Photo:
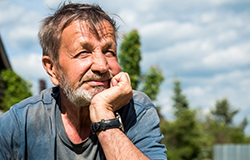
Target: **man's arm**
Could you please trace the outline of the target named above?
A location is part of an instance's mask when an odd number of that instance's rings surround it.
[[[96,95],[93,99],[90,106],[90,116],[92,123],[96,122],[100,122],[102,119],[106,120],[115,118],[114,112],[121,108],[123,106],[127,104],[133,95],[129,77],[127,73],[120,73],[112,79],[112,83],[110,88]],[[121,130],[117,128],[108,129],[107,130],[98,132],[97,134],[100,144],[101,144],[106,157],[108,160],[113,159],[117,160],[118,159],[148,159],[129,139]]]
[[[12,109],[10,109],[10,110],[0,116],[0,159],[18,159],[18,153],[20,149],[20,141],[21,137],[20,130],[19,122],[18,122],[14,113]]]
[[[128,138],[120,129],[114,128],[116,129],[110,129],[97,133],[98,138],[100,143],[101,144],[104,151],[105,155],[108,160],[125,160],[129,159],[140,160],[149,159],[129,140]]]

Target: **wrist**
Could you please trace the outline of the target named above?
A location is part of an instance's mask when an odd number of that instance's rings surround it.
[[[119,129],[123,131],[124,131],[123,124],[120,116],[119,113],[116,113],[116,117],[114,119],[110,119],[106,120],[103,119],[99,122],[92,123],[91,128],[93,134],[101,132],[99,131],[104,131],[108,129],[118,128]]]
[[[106,120],[110,119],[114,119],[115,117],[115,115],[113,111],[110,106],[108,108],[107,106],[109,105],[101,104],[91,104],[89,108],[90,116],[90,120],[91,118],[92,123],[99,122],[103,119]]]

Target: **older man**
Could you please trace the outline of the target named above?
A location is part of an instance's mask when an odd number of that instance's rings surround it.
[[[152,103],[146,95],[137,91],[132,91],[129,75],[121,71],[117,58],[117,48],[116,44],[117,28],[114,20],[98,6],[83,4],[76,4],[70,3],[62,5],[60,9],[56,11],[54,15],[48,17],[44,20],[39,33],[39,37],[43,52],[42,63],[51,80],[56,87],[51,88],[44,91],[38,96],[31,97],[15,105],[7,112],[0,117],[0,159],[149,159],[166,159],[165,150],[165,146],[160,143],[162,138],[159,127],[159,120],[155,109]]]

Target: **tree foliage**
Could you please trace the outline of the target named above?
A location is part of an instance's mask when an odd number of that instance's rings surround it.
[[[172,122],[164,121],[161,124],[161,130],[162,132],[165,136],[162,142],[165,144],[168,149],[167,155],[169,160],[187,160],[185,159],[191,160],[197,158],[202,148],[203,143],[201,126],[199,122],[196,118],[196,112],[186,108],[185,112],[180,112],[177,117],[175,121]]]
[[[173,102],[173,107],[175,110],[175,119],[172,121],[163,120],[161,123],[161,131],[165,136],[162,142],[165,144],[168,150],[167,153],[169,160],[212,160],[213,150],[213,144],[244,143],[250,143],[250,137],[247,137],[244,132],[244,129],[248,123],[247,118],[244,118],[242,122],[238,125],[233,125],[233,119],[239,110],[233,109],[227,99],[217,100],[215,105],[215,109],[210,112],[204,120],[201,120],[196,117],[199,110],[191,110],[188,101],[185,96],[182,92],[181,83],[179,80],[174,80],[173,85],[174,85],[173,90],[174,95],[172,97]]]
[[[202,127],[201,127],[199,122],[196,117],[196,111],[192,110],[189,108],[189,104],[187,100],[185,95],[182,92],[181,86],[181,82],[179,80],[175,80],[173,84],[174,84],[173,90],[174,94],[172,98],[174,102],[173,107],[175,110],[176,119],[172,122],[164,121],[161,124],[161,128],[162,132],[165,136],[163,140],[163,143],[167,146],[168,150],[168,159],[171,160],[187,160],[185,159],[191,160],[197,158],[201,150],[204,143],[202,138],[203,136]]]
[[[140,38],[138,32],[135,30],[134,30],[129,33],[130,34],[124,35],[124,39],[122,43],[121,44],[120,50],[118,56],[120,65],[121,65],[123,71],[128,73],[130,76],[131,81],[131,85],[133,89],[137,89],[141,77],[140,64],[141,59],[140,44]]]
[[[4,111],[8,110],[11,106],[32,95],[31,90],[31,84],[26,81],[21,77],[11,70],[2,70],[0,73],[1,76],[4,84],[4,95],[1,100],[1,107]]]
[[[174,83],[174,89],[173,87],[174,96],[173,94],[172,99],[174,102],[173,106],[175,109],[175,115],[178,116],[179,112],[183,112],[182,111],[189,108],[189,104],[187,98],[186,100],[186,96],[182,93],[181,82],[179,80],[175,79],[173,83]]]
[[[164,81],[164,79],[161,69],[158,67],[153,67],[151,66],[149,71],[145,74],[144,79],[142,92],[143,92],[149,96],[153,101],[156,100],[156,96],[157,96],[159,92],[159,88],[160,84]]]
[[[211,115],[206,121],[204,125],[204,126],[208,127],[206,129],[207,133],[211,134],[212,137],[214,137],[213,142],[214,144],[219,143],[217,144],[232,143],[245,143],[246,141],[246,136],[244,132],[244,129],[248,123],[248,121],[245,117],[243,120],[239,125],[234,125],[233,123],[233,119],[235,116],[239,111],[240,110],[234,110],[231,106],[229,102],[225,97],[224,99],[218,100],[217,100],[215,105],[215,109],[211,111]]]
[[[148,95],[153,101],[156,100],[157,94],[158,96],[160,84],[164,81],[164,78],[161,70],[159,67],[155,67],[151,66],[149,70],[147,71],[145,75],[141,73],[140,66],[141,57],[140,46],[140,37],[137,31],[136,30],[132,30],[129,34],[125,35],[124,34],[124,39],[122,43],[121,44],[120,51],[118,55],[119,61],[122,68],[125,73],[126,71],[129,75],[131,80],[131,84],[132,88],[136,90],[140,90],[139,85],[143,86],[142,87],[141,91]]]
[[[232,109],[227,99],[225,98],[221,100],[217,100],[216,103],[215,110],[213,110],[211,111],[212,115],[214,115],[219,122],[223,122],[227,125],[231,125],[232,124],[232,120],[234,116],[238,113],[239,110],[232,110]]]
[[[248,124],[248,120],[247,117],[244,117],[243,121],[240,123],[239,128],[241,128],[241,130],[244,130]]]

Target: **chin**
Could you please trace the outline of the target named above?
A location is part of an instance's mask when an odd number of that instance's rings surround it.
[[[107,89],[103,86],[95,86],[97,87],[93,87],[93,91],[92,92],[93,96],[94,96],[99,93]]]

